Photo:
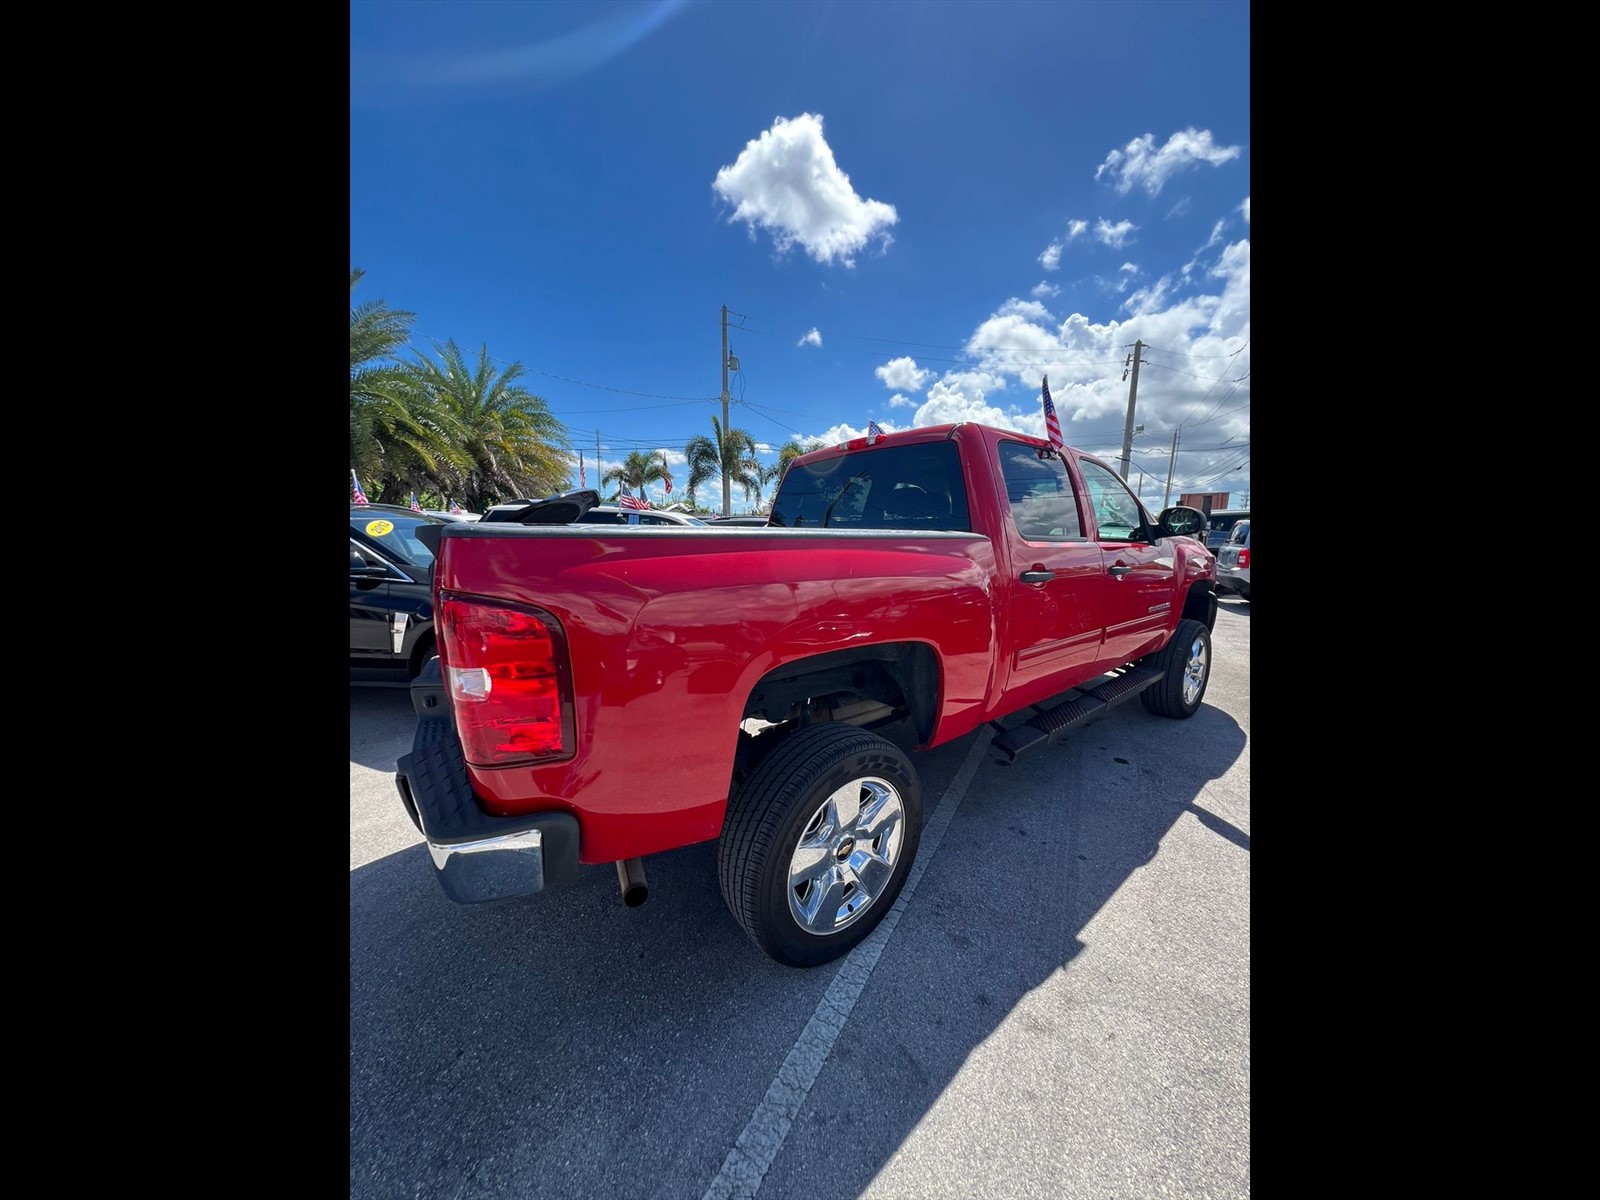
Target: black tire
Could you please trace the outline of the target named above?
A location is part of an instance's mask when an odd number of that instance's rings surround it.
[[[1187,719],[1199,709],[1209,682],[1211,659],[1211,633],[1201,621],[1182,619],[1168,644],[1146,660],[1146,664],[1162,668],[1162,677],[1139,695],[1146,709],[1158,715],[1176,719]],[[1192,667],[1198,670],[1198,687],[1191,690],[1186,699],[1185,688],[1190,679]]]
[[[742,787],[731,796],[718,848],[719,883],[731,913],[758,948],[779,963],[800,967],[820,965],[844,955],[872,932],[899,895],[916,855],[922,824],[919,779],[907,755],[891,741],[848,725],[833,723],[804,728],[788,735],[758,763]],[[822,840],[828,824],[813,824],[829,797],[854,780],[871,780],[881,800],[879,812],[898,802],[898,845],[886,852],[892,834],[883,831],[871,844],[854,845],[851,828],[839,828],[840,845],[826,863],[837,862],[840,871],[855,865],[854,849],[863,849],[869,870],[882,871],[887,860],[887,880],[856,913],[845,918],[832,933],[815,932],[803,925],[791,906],[790,870],[803,834]],[[855,884],[846,884],[840,914],[849,903]],[[858,816],[865,820],[873,807],[858,807]],[[817,919],[825,924],[828,910],[823,906]],[[869,894],[864,870],[861,894]]]

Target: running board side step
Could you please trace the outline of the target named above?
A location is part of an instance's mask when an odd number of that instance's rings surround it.
[[[1136,696],[1161,679],[1164,673],[1159,667],[1148,666],[1128,670],[1091,687],[1080,688],[1071,698],[1035,716],[1025,723],[1001,732],[991,742],[992,748],[1005,755],[1008,762],[1013,762],[1024,752],[1055,741],[1110,709]]]

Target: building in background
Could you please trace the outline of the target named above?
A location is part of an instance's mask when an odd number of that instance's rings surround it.
[[[1219,493],[1191,493],[1181,494],[1177,501],[1178,505],[1200,509],[1209,516],[1212,511],[1227,509],[1230,492],[1225,492]]]

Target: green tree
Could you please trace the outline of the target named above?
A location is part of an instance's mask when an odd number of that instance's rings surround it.
[[[551,414],[546,401],[518,383],[526,369],[516,362],[497,372],[485,345],[481,347],[475,362],[470,362],[453,339],[433,345],[439,360],[422,358],[412,365],[418,385],[450,419],[457,431],[456,454],[420,479],[400,481],[404,487],[431,485],[431,490],[462,499],[467,508],[480,511],[500,500],[525,496],[536,497],[560,491],[572,473],[577,457],[570,449],[566,427]]]
[[[392,309],[381,299],[350,307],[350,463],[371,489],[374,500],[382,497],[385,480],[420,477],[453,460],[457,429],[418,381],[413,367],[399,358],[397,353],[408,344],[414,313]],[[361,269],[351,269],[351,292],[364,275]]]
[[[780,448],[776,467],[777,471],[776,477],[780,482],[790,463],[795,458],[816,448],[820,443],[820,439],[808,439],[804,442],[799,440],[791,439]]]
[[[748,501],[752,494],[759,496],[762,485],[762,467],[757,458],[755,438],[745,430],[730,427],[724,431],[718,418],[712,416],[713,437],[698,435],[690,439],[686,447],[689,472],[687,490],[693,503],[697,487],[720,475],[731,484],[739,483]],[[722,505],[722,515],[731,515],[729,502]]]
[[[664,481],[664,466],[660,455],[652,451],[648,452],[635,450],[630,452],[622,464],[605,472],[600,478],[601,487],[614,483],[625,485],[635,494],[642,496],[645,483]],[[620,492],[612,494],[611,500],[615,501],[620,496]]]

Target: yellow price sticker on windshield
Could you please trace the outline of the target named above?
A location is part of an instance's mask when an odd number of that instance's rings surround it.
[[[389,533],[394,529],[394,525],[387,519],[376,519],[367,523],[366,532],[369,536],[380,537]]]

